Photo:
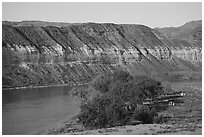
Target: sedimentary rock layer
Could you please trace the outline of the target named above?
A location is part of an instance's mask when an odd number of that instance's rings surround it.
[[[201,47],[183,40],[169,40],[157,31],[142,25],[120,25],[107,23],[103,24],[91,23],[87,23],[83,24],[75,24],[61,27],[53,26],[17,26],[3,24],[2,28],[3,32],[2,40],[3,82],[3,87],[13,87],[45,85],[51,85],[80,83],[84,83],[88,82],[103,71],[112,71],[118,67],[127,70],[133,75],[144,74],[152,76],[157,75],[162,75],[171,71],[200,71],[202,59]]]

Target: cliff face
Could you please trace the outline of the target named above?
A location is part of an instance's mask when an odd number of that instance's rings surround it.
[[[185,24],[179,27],[170,27],[160,28],[156,28],[156,30],[162,33],[164,33],[162,34],[168,38],[173,39],[179,39],[187,41],[191,43],[193,43],[201,47],[202,47],[202,20],[198,20],[200,21],[192,21]]]
[[[43,85],[84,83],[88,82],[103,71],[113,71],[119,67],[128,71],[135,75],[140,74],[144,74],[153,76],[162,75],[168,72],[185,70],[194,71],[201,71],[201,47],[183,40],[169,40],[157,31],[142,25],[131,25],[101,24],[91,23],[67,25],[59,27],[55,26],[20,25],[14,23],[10,24],[4,22],[2,28],[3,31],[2,42],[3,80],[3,87],[36,86]]]
[[[159,32],[154,30],[154,34],[158,37],[157,38],[164,42],[164,44],[165,44],[170,48],[168,49],[167,49],[171,55],[174,55],[187,61],[194,62],[198,62],[196,61],[202,62],[202,52],[201,48],[202,49],[200,45],[198,44],[197,46],[195,43],[191,43],[185,40],[179,39],[170,39],[166,38],[163,34]]]

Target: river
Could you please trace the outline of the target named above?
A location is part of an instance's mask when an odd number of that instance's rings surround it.
[[[63,122],[63,121],[72,117],[79,112],[79,104],[76,100],[71,97],[69,93],[72,87],[49,87],[47,88],[20,89],[14,90],[3,90],[2,95],[2,134],[13,135],[13,134],[17,135],[40,134],[47,130],[52,128]]]

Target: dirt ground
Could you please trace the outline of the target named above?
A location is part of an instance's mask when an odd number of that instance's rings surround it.
[[[66,134],[83,135],[157,135],[161,134],[172,135],[201,135],[202,133],[202,129],[198,129],[192,132],[192,131],[171,131],[172,125],[160,124],[139,124],[141,125],[129,126],[124,126],[109,128],[94,130],[85,131],[79,132],[66,133]]]

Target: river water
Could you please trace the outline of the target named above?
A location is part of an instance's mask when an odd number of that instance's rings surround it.
[[[2,134],[17,134],[15,135],[23,134],[40,134],[47,130],[57,126],[57,124],[61,123],[65,120],[71,118],[79,112],[79,103],[74,98],[70,96],[70,91],[73,87],[50,87],[46,88],[23,89],[13,90],[3,90],[2,95]]]

